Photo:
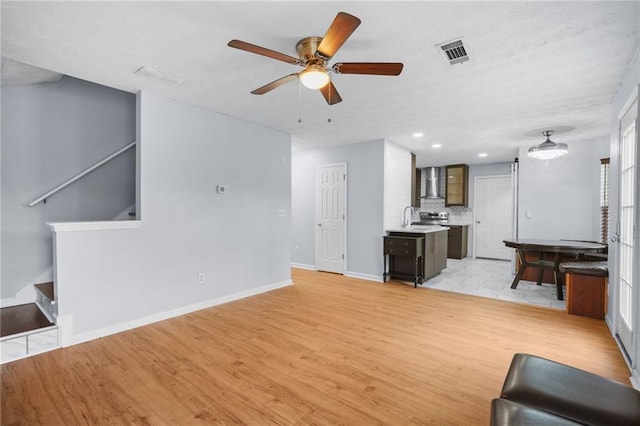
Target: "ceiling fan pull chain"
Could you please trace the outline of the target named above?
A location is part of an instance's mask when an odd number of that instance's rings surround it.
[[[298,113],[299,117],[297,121],[298,121],[299,124],[302,124],[301,112],[302,98],[302,85],[299,79],[298,80],[299,90],[299,94]]]
[[[329,92],[328,99],[329,97],[327,104],[328,112],[328,117],[327,122],[331,124],[332,120],[330,116],[331,110],[331,84],[329,87],[328,94]]]

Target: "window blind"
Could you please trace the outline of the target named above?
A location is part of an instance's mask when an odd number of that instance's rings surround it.
[[[604,158],[600,160],[601,164],[600,171],[600,242],[607,244],[608,240],[609,216],[609,168],[610,158]]]

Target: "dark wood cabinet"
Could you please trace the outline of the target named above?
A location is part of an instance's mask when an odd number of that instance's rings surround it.
[[[384,270],[383,281],[389,278],[407,279],[413,281],[415,286],[422,283],[424,279],[424,238],[420,234],[408,236],[384,236],[383,251],[385,263]]]
[[[446,225],[449,227],[448,238],[448,247],[447,256],[448,258],[461,259],[467,256],[468,248],[467,250],[468,242],[468,225]]]
[[[464,164],[446,166],[445,193],[445,207],[458,206],[468,207],[468,166]]]
[[[447,267],[448,241],[448,231],[435,232],[436,238],[436,266],[438,270],[437,274]]]
[[[603,320],[607,311],[607,277],[601,276],[594,276],[566,273],[565,278],[567,298],[566,299],[566,309],[569,314],[589,317]]]
[[[413,207],[420,208],[420,204],[421,180],[421,170],[416,167],[416,156],[412,152],[411,157],[411,204]]]
[[[420,252],[416,247],[416,256],[419,252],[421,257],[419,260],[421,270],[420,283],[437,275],[447,266],[447,253],[448,241],[447,230],[443,230],[436,232],[419,233],[401,232],[390,232],[389,236],[384,237],[384,254],[385,262],[383,279],[386,281],[386,277],[396,277],[402,279],[410,279],[415,282],[412,273],[415,263],[412,258],[413,250],[402,238],[406,238],[415,240],[418,237],[422,246]],[[387,273],[387,258],[389,258],[389,265]]]
[[[441,232],[436,232],[425,234],[425,256],[426,260],[425,267],[425,279],[431,278],[439,274],[442,270],[446,268],[448,245],[448,237],[446,231],[439,231]]]

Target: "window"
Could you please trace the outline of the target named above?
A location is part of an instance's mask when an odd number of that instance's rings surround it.
[[[601,163],[600,174],[600,241],[606,245],[608,241],[609,215],[609,158],[600,159]]]

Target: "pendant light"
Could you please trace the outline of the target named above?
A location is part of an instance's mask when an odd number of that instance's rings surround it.
[[[538,145],[531,147],[528,151],[528,156],[532,158],[543,160],[548,160],[552,159],[568,154],[568,148],[567,144],[561,143],[556,143],[550,140],[550,136],[553,134],[553,130],[547,130],[542,132],[543,135],[547,137],[546,141]]]

